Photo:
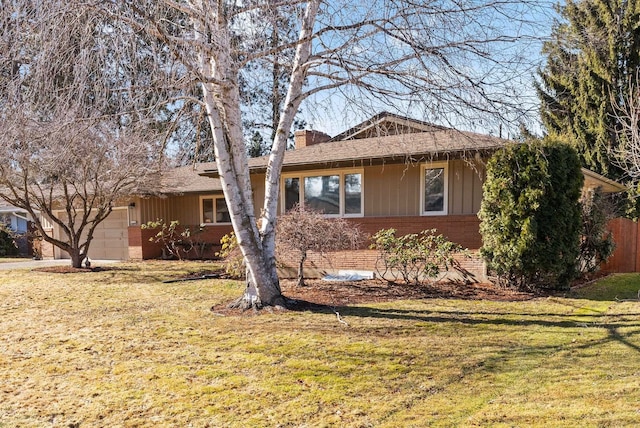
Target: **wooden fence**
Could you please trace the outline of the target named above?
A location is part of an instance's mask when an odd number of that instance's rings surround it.
[[[610,221],[607,228],[612,232],[616,247],[613,255],[602,267],[602,272],[613,273],[640,272],[640,235],[639,231],[640,227],[640,223],[635,222],[624,218],[617,218]]]

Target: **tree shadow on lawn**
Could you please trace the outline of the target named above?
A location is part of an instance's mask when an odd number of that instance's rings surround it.
[[[472,325],[495,325],[557,327],[562,328],[589,327],[612,329],[616,329],[621,327],[630,328],[636,327],[640,329],[640,314],[628,314],[618,315],[596,314],[583,315],[569,314],[534,314],[511,312],[492,312],[425,310],[393,309],[369,307],[365,306],[347,306],[335,308],[341,315],[368,318],[380,318],[394,320],[405,320],[436,323],[451,322]],[[332,308],[327,308],[330,313]]]
[[[136,267],[120,266],[104,266],[86,267],[76,268],[69,265],[62,265],[60,266],[49,266],[31,269],[32,272],[55,273],[61,274],[76,273],[91,273],[95,272],[118,271],[137,271]]]
[[[614,341],[640,353],[640,341],[632,341],[640,332],[640,313],[611,314],[603,313],[577,314],[539,313],[528,313],[496,311],[424,310],[381,308],[362,306],[334,306],[299,300],[289,309],[296,311],[310,311],[316,313],[335,314],[342,323],[348,325],[350,317],[408,321],[439,324],[444,323],[458,323],[468,325],[483,325],[525,327],[536,327],[571,329],[580,328],[591,328],[606,329],[607,337],[596,341],[592,341],[582,346],[576,344],[575,349],[586,348]],[[624,333],[620,332],[621,328],[637,330]]]

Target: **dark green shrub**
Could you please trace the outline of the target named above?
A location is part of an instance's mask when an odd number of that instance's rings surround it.
[[[496,274],[499,282],[521,288],[539,288],[566,289],[577,272],[581,223],[581,208],[579,202],[583,178],[578,157],[574,149],[556,140],[547,139],[543,142],[537,141],[509,146],[496,152],[487,164],[487,177],[483,187],[484,196],[479,214],[481,221],[480,230],[483,241],[481,251],[490,273]]]
[[[611,232],[607,230],[606,226],[609,220],[614,217],[614,210],[610,202],[598,188],[584,192],[581,198],[582,216],[582,224],[578,265],[580,272],[587,273],[597,271],[602,263],[607,261],[613,253],[615,246]]]
[[[454,255],[466,252],[460,245],[450,242],[442,234],[436,235],[436,229],[422,231],[418,234],[410,234],[397,237],[395,228],[379,230],[372,238],[373,243],[369,248],[378,250],[379,254],[376,264],[377,275],[391,281],[403,280],[407,283],[419,284],[438,276],[443,268],[446,270],[459,264]]]
[[[14,256],[18,255],[18,248],[15,241],[15,237],[13,232],[4,224],[0,222],[0,257]]]

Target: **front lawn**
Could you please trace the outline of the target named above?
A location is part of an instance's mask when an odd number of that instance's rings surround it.
[[[196,427],[337,426],[341,427],[460,426],[636,426],[640,421],[640,302],[614,300],[635,298],[640,287],[640,275],[609,278],[576,291],[571,297],[549,297],[520,301],[498,301],[446,298],[365,303],[336,308],[340,317],[330,310],[230,315],[210,310],[242,294],[243,283],[225,280],[209,280],[163,283],[164,279],[213,269],[211,264],[153,262],[112,265],[101,271],[57,274],[24,270],[0,271],[0,427],[135,427],[139,426]]]

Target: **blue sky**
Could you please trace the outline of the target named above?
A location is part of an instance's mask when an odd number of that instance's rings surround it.
[[[517,122],[507,123],[490,115],[477,114],[460,107],[458,111],[449,107],[447,111],[439,112],[438,107],[427,102],[407,101],[409,100],[388,102],[351,88],[343,88],[336,90],[321,92],[303,103],[303,115],[310,128],[325,132],[333,136],[363,121],[381,111],[388,111],[461,129],[496,135],[502,130],[502,137],[513,137],[517,131]],[[513,10],[516,16],[496,16],[490,25],[494,29],[500,29],[508,33],[524,35],[517,42],[505,44],[496,44],[494,54],[498,57],[511,58],[517,55],[521,62],[511,67],[509,77],[503,74],[495,75],[487,74],[495,79],[496,92],[503,89],[499,86],[509,80],[509,92],[504,91],[500,95],[529,110],[528,114],[520,118],[533,132],[540,132],[540,127],[537,121],[537,98],[532,84],[536,68],[543,60],[540,54],[541,45],[550,32],[555,15],[554,2],[548,1],[538,1]],[[489,62],[485,63],[478,62],[474,64],[465,64],[473,70],[491,66]],[[496,74],[506,72],[500,69]]]

